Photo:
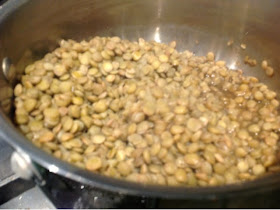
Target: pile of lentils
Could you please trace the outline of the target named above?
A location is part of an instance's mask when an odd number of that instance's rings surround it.
[[[27,66],[21,80],[14,89],[15,99],[15,120],[20,129],[29,140],[42,149],[58,158],[85,169],[108,176],[148,184],[195,186],[207,186],[229,184],[254,179],[276,168],[279,144],[280,116],[277,111],[279,103],[274,92],[256,78],[244,76],[241,70],[229,70],[224,61],[215,61],[215,56],[211,51],[205,56],[196,56],[189,51],[179,52],[175,49],[176,42],[165,44],[140,39],[136,42],[122,40],[118,37],[95,37],[89,41],[62,40],[59,47],[36,62]]]

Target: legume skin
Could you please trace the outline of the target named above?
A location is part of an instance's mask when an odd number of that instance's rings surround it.
[[[15,85],[15,120],[24,135],[37,146],[52,154],[56,157],[91,171],[113,177],[143,183],[178,186],[209,186],[233,183],[253,179],[277,168],[277,154],[279,146],[280,117],[278,110],[277,94],[255,78],[244,76],[241,70],[229,70],[224,61],[215,61],[215,54],[211,51],[205,56],[196,56],[189,51],[179,52],[175,49],[176,43],[162,44],[141,39],[137,43],[115,37],[95,37],[88,41],[77,42],[73,40],[62,40],[59,47],[40,60],[27,66],[19,84]],[[273,70],[266,61],[260,64],[269,76],[273,76]]]

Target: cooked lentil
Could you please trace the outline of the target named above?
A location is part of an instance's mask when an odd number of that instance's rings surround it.
[[[240,70],[229,70],[224,61],[215,61],[215,54],[211,51],[205,56],[196,56],[189,51],[179,52],[175,49],[176,42],[172,42],[168,45],[154,42],[148,42],[142,39],[137,42],[132,42],[115,37],[96,37],[88,41],[77,42],[73,40],[61,41],[60,47],[48,54],[42,59],[26,67],[20,83],[15,86],[15,120],[24,134],[35,144],[56,157],[91,171],[109,176],[145,183],[167,185],[199,186],[228,184],[252,179],[274,170],[279,143],[280,119],[278,112],[279,103],[276,98],[276,93],[253,77],[245,77]],[[273,74],[266,61],[262,61],[262,66],[269,75]],[[246,57],[245,62],[251,65],[256,65],[256,61]]]
[[[253,59],[248,56],[245,56],[244,61],[244,63],[250,65],[252,67],[256,66],[257,64],[257,63],[256,59]]]
[[[246,49],[246,44],[243,43],[239,46],[244,50]]]
[[[265,60],[263,60],[261,64],[262,69],[264,70],[267,76],[272,77],[274,74],[274,69],[270,66],[269,66],[267,61]]]

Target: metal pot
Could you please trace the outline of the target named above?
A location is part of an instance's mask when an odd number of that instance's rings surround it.
[[[49,51],[54,49],[61,38],[84,39],[97,35],[102,36],[112,36],[116,35],[133,41],[140,37],[165,43],[176,39],[179,50],[188,49],[199,55],[204,55],[209,51],[213,51],[218,59],[227,61],[228,67],[233,69],[242,68],[246,74],[256,76],[270,87],[279,92],[280,88],[279,78],[280,58],[280,33],[279,14],[280,1],[274,0],[234,0],[213,1],[209,0],[153,0],[78,0],[57,1],[53,0],[10,0],[0,8],[0,61],[3,61],[0,76],[0,99],[1,103],[0,122],[0,137],[10,144],[16,151],[12,159],[14,168],[22,177],[34,179],[50,196],[55,194],[54,199],[59,200],[59,193],[73,193],[69,197],[74,207],[92,207],[97,204],[92,196],[107,192],[114,197],[115,205],[126,195],[142,200],[148,197],[149,204],[156,205],[151,198],[187,201],[193,200],[214,202],[214,207],[225,207],[217,205],[217,200],[252,196],[269,191],[280,189],[280,174],[268,175],[262,178],[244,183],[217,187],[209,187],[191,188],[154,186],[137,184],[111,178],[83,170],[57,159],[34,146],[17,129],[13,123],[13,96],[12,87],[19,78],[25,66]],[[260,61],[266,58],[276,71],[274,78],[268,78],[260,67],[250,68],[242,63],[246,54]],[[246,52],[240,48],[240,43],[245,43],[247,47]],[[235,40],[232,47],[227,46],[228,40]],[[61,204],[60,207],[71,207],[68,200],[68,204]],[[178,202],[172,207],[178,207]]]

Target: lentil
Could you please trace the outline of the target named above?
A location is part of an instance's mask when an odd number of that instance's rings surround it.
[[[98,134],[100,135],[96,135],[92,137],[92,142],[96,144],[102,144],[105,140],[107,138],[103,135],[102,135]]]
[[[92,157],[88,159],[85,164],[86,164],[86,167],[88,170],[95,171],[101,168],[102,166],[102,162],[101,158],[97,157]]]
[[[175,176],[177,181],[182,183],[186,183],[187,181],[187,173],[182,169],[177,169],[175,173]]]
[[[211,51],[205,56],[196,56],[189,51],[179,52],[175,49],[176,41],[166,45],[141,39],[137,42],[131,42],[115,37],[95,37],[91,40],[79,43],[73,40],[61,42],[60,47],[40,60],[26,67],[20,83],[15,86],[15,119],[21,130],[29,140],[56,157],[74,164],[82,168],[109,176],[145,183],[169,185],[198,186],[227,184],[251,179],[261,176],[275,167],[277,151],[279,144],[280,118],[277,110],[279,105],[276,93],[253,77],[245,77],[241,71],[232,71],[227,68],[225,61],[215,61],[215,54]],[[260,64],[268,76],[272,76],[274,71],[265,60]],[[244,62],[254,67],[257,61],[246,56]],[[240,48],[245,49],[243,43]]]

